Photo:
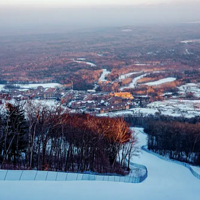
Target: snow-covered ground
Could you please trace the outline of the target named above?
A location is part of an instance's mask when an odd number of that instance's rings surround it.
[[[54,88],[62,86],[61,85],[57,83],[47,83],[41,84],[43,83],[39,84],[17,84],[17,86],[18,86],[25,89],[35,89],[40,86],[44,87],[45,88]]]
[[[17,101],[13,99],[11,100],[3,100],[2,104],[0,106],[0,112],[1,114],[5,114],[6,110],[6,103],[11,103],[13,105],[21,105],[25,111],[25,117],[28,111],[29,112],[34,112],[30,109],[36,108],[40,110],[42,110],[42,108],[46,108],[51,111],[55,111],[60,105],[64,113],[64,110],[65,112],[67,108],[60,104],[61,103],[55,100],[30,100],[26,101],[26,100],[21,101]]]
[[[176,78],[170,77],[162,79],[161,79],[157,81],[146,83],[143,85],[154,86],[166,83],[172,82],[176,80]]]
[[[143,182],[139,184],[129,184],[116,182],[98,181],[43,181],[0,181],[0,199],[5,200],[19,199],[22,200],[40,200],[44,199],[53,200],[57,199],[62,200],[68,199],[73,200],[113,200],[129,199],[148,200],[199,200],[200,190],[200,180],[194,177],[188,169],[182,166],[162,160],[155,156],[142,151],[140,157],[134,157],[133,162],[139,163],[146,166],[148,169],[148,178]],[[147,136],[140,133],[144,129],[134,128],[134,129],[138,135],[139,146],[145,145],[147,141]]]
[[[85,58],[79,58],[76,60],[81,61],[85,61],[87,59]]]
[[[137,81],[146,76],[148,74],[145,74],[141,75],[133,79],[131,83],[127,86],[121,87],[120,90],[122,91],[126,88],[135,88],[137,84]]]
[[[14,85],[21,87],[19,88],[23,88],[18,90],[23,91],[25,91],[29,89],[35,89],[40,86],[41,86],[45,88],[52,88],[61,87],[62,85],[58,83],[40,83],[36,84],[16,84]],[[5,84],[0,84],[0,91],[3,90],[4,90]]]
[[[156,115],[154,114],[159,113],[162,115],[167,116],[180,117],[191,118],[200,115],[200,100],[184,100],[172,99],[170,100],[153,102],[147,105],[147,108],[133,108],[129,110],[125,110],[100,114],[98,116],[121,117],[122,117],[125,115],[141,115],[139,114],[148,115]]]
[[[132,29],[123,29],[122,32],[132,32]]]
[[[103,73],[101,75],[99,79],[99,81],[106,81],[106,76],[111,73],[109,72],[111,71],[106,70],[108,69],[103,69]]]
[[[195,170],[199,175],[200,173],[200,167],[192,166],[191,166],[193,170]]]
[[[192,40],[185,40],[180,42],[185,44],[189,43],[199,43],[200,41],[200,39],[194,39]]]
[[[200,100],[184,100],[174,99],[170,99],[168,100],[162,101],[158,101],[148,104],[148,107],[151,108],[165,108],[169,107],[167,108],[179,109],[183,111],[200,111]]]
[[[141,63],[137,63],[133,65],[140,66],[145,66],[149,64]]]
[[[98,116],[105,117],[109,116],[110,117],[118,117],[119,116],[120,117],[126,115],[130,115],[134,113],[130,110],[121,110],[123,111],[112,112],[106,113],[98,114]]]
[[[4,89],[5,84],[0,84],[0,91]]]
[[[91,66],[92,67],[96,67],[97,65],[91,62],[89,62],[83,61],[83,57],[82,60],[76,60],[78,61],[74,60],[74,62],[86,64]]]
[[[122,80],[131,76],[132,75],[140,73],[141,72],[129,72],[131,73],[124,74],[119,76],[119,80]]]
[[[177,88],[179,89],[179,93],[186,95],[184,94],[188,93],[192,93],[195,97],[200,97],[200,83],[190,83],[183,85]]]
[[[187,100],[169,99],[171,100],[162,101],[158,101],[148,104],[148,108],[153,110],[156,109],[160,111],[163,115],[176,116],[183,116],[187,118],[189,118],[200,115],[200,100]]]

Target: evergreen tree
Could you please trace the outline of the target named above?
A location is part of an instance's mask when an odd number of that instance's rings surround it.
[[[8,104],[6,105],[7,111],[7,116],[5,121],[4,138],[4,146],[3,161],[2,165],[6,160],[7,158],[8,162],[12,161],[14,165],[14,167],[16,167],[16,163],[19,163],[19,160],[22,156],[24,152],[24,157],[25,159],[25,154],[27,150],[28,143],[27,130],[27,124],[25,119],[24,112],[19,106],[13,106],[12,104]]]

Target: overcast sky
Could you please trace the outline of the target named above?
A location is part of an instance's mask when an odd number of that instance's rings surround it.
[[[64,32],[70,30],[76,30],[100,27],[110,27],[134,25],[159,24],[180,23],[200,21],[200,0],[0,0],[0,35],[15,34],[40,33],[45,33]]]
[[[189,3],[196,2],[200,2],[200,0],[0,0],[0,5],[13,5],[11,6],[18,5],[31,5],[48,6],[52,6],[50,5],[57,6],[62,6],[67,5],[65,6],[76,5],[100,5],[129,5],[148,4],[157,4],[166,3],[164,4],[176,3],[191,2]]]
[[[13,5],[20,4],[29,5],[36,4],[40,5],[44,4],[49,5],[53,4],[54,5],[100,5],[105,4],[124,5],[128,5],[133,4],[131,5],[144,4],[151,4],[160,3],[179,2],[187,1],[190,2],[194,0],[1,0],[0,3],[0,4],[9,5]]]

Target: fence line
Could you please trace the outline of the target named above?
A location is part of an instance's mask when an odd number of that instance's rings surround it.
[[[144,166],[133,163],[130,163],[130,165],[144,169],[146,173],[143,175],[138,177],[132,176],[122,176],[114,174],[115,175],[107,174],[99,174],[91,172],[79,173],[60,172],[46,171],[23,170],[0,170],[0,181],[38,181],[36,180],[45,181],[79,181],[83,180],[98,181],[110,181],[114,182],[135,183],[140,183],[144,181],[147,177],[147,168]]]
[[[146,166],[134,163],[130,161],[130,165],[134,167],[135,167],[145,170],[145,174],[139,177],[139,182],[137,183],[140,183],[144,181],[148,176],[148,171]]]
[[[162,156],[154,152],[149,150],[147,147],[147,145],[143,145],[141,148],[142,150],[155,156],[158,157],[158,158],[163,160],[166,161],[180,165],[186,167],[188,169],[189,169],[193,176],[200,180],[200,174],[199,174],[193,169],[191,167],[188,163],[183,162],[170,159]],[[139,131],[139,132],[148,136],[149,135],[141,131]]]

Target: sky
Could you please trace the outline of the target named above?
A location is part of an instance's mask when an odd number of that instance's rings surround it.
[[[0,3],[0,5],[13,5],[11,6],[18,5],[32,5],[49,6],[54,5],[52,6],[57,6],[62,5],[60,6],[67,5],[65,6],[77,5],[86,5],[84,6],[91,5],[132,5],[151,4],[158,4],[163,3],[167,4],[176,2],[180,3],[185,2],[199,2],[200,0],[1,0]]]
[[[191,22],[196,21],[200,21],[200,0],[0,0],[0,35],[17,34],[44,33],[50,33],[65,32],[69,30],[77,30],[104,27],[114,27],[134,25],[171,24]]]
[[[130,4],[134,5],[141,4],[162,3],[168,2],[172,0],[1,0],[0,4],[9,5],[23,4],[27,5],[34,4],[45,4],[70,5],[91,5],[108,4],[115,4],[125,5]],[[179,0],[174,0],[177,1]]]

